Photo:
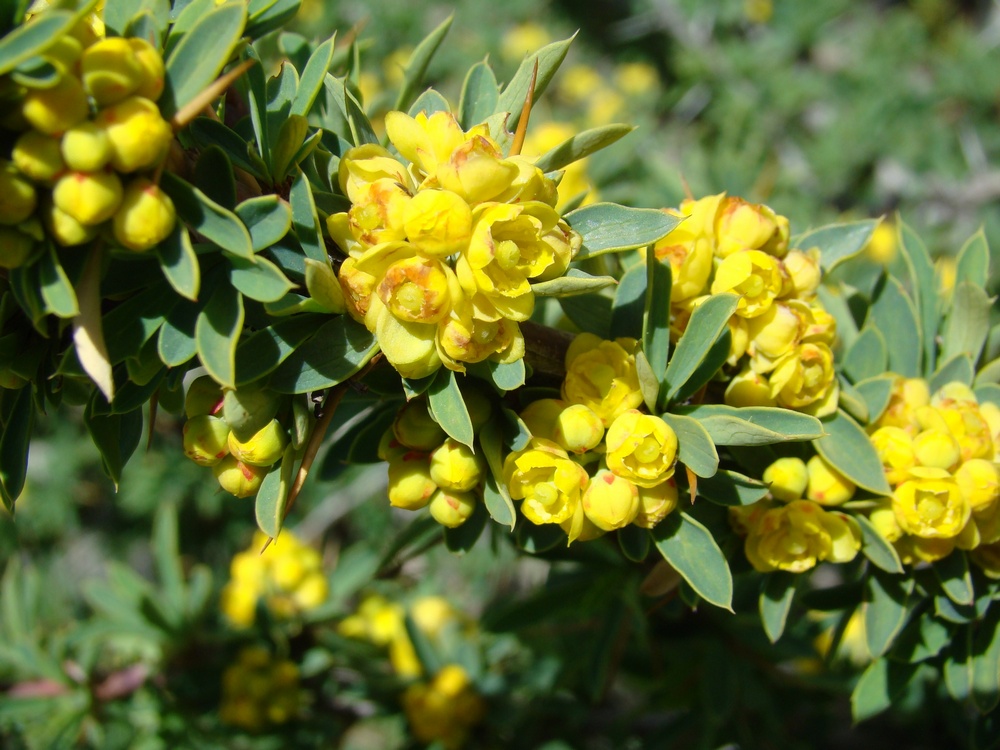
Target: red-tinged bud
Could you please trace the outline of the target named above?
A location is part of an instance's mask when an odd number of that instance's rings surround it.
[[[268,472],[268,468],[251,466],[240,462],[230,454],[213,467],[213,471],[221,487],[226,491],[240,498],[250,497],[256,494]]]
[[[214,466],[230,453],[228,445],[230,433],[228,425],[220,418],[207,415],[201,415],[192,418],[185,422],[183,430],[183,441],[185,455],[194,462],[206,466]]]
[[[122,186],[117,174],[109,172],[71,172],[62,176],[57,182],[53,190],[53,201],[58,208],[82,224],[88,226],[99,224],[111,218],[117,210],[122,198]]]

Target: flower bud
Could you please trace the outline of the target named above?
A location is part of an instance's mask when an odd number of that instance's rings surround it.
[[[78,79],[70,75],[65,75],[55,86],[45,89],[32,89],[27,92],[22,103],[22,113],[26,120],[37,130],[48,135],[58,135],[86,119],[89,113],[89,106],[86,94]]]
[[[225,457],[213,467],[213,472],[221,487],[226,491],[239,498],[249,497],[256,494],[268,472],[267,468],[253,466],[239,462],[234,456],[230,455]]]
[[[639,508],[633,523],[637,526],[648,529],[653,528],[678,507],[678,493],[676,481],[672,478],[650,488],[638,487],[639,503]]]
[[[104,106],[120,101],[134,92],[143,79],[143,70],[128,39],[117,37],[108,37],[97,42],[84,51],[80,60],[80,73],[85,88],[100,106]]]
[[[729,258],[732,254],[748,250],[759,250],[777,257],[783,257],[787,250],[789,231],[789,223],[786,217],[778,215],[768,206],[761,204],[752,204],[739,197],[731,196],[724,199],[720,205],[715,227],[717,238],[716,254],[722,258]]]
[[[851,499],[856,491],[856,486],[828,463],[822,456],[816,455],[807,462],[808,478],[808,484],[806,494],[809,499],[822,505],[830,506],[839,505]]]
[[[607,466],[617,476],[630,480],[640,487],[652,487],[673,477],[677,455],[678,443],[676,433],[660,417],[642,414],[634,409],[621,414],[609,427],[605,440],[607,448]]]
[[[773,361],[788,353],[801,339],[803,331],[803,320],[792,306],[778,303],[771,306],[762,314],[747,321],[748,334],[753,353],[757,357],[761,356]],[[773,364],[763,368],[755,361],[755,369],[759,372],[765,372],[773,368]]]
[[[914,456],[917,463],[922,466],[950,470],[961,460],[961,451],[957,441],[949,433],[936,429],[928,429],[921,432],[914,437],[912,442]]]
[[[141,75],[139,84],[135,94],[155,102],[161,96],[165,83],[165,71],[163,59],[159,51],[143,38],[129,38],[128,41],[141,69]]]
[[[739,407],[760,406],[775,406],[776,402],[772,396],[768,379],[748,367],[732,379],[726,389],[724,396],[724,400],[727,405]]]
[[[876,501],[876,506],[869,512],[869,519],[880,536],[888,542],[893,543],[900,539],[904,533],[896,517],[891,500],[884,498],[880,498]]]
[[[34,213],[37,203],[37,198],[34,186],[9,162],[0,160],[0,225],[14,225],[19,224],[26,220]]]
[[[809,474],[805,462],[798,458],[792,457],[785,457],[775,461],[764,470],[762,478],[764,483],[768,484],[771,493],[775,498],[786,502],[801,499],[805,494],[809,479]]]
[[[388,470],[388,496],[391,505],[409,510],[417,510],[426,506],[438,488],[430,475],[430,463],[428,454],[412,451],[390,459]]]
[[[973,404],[978,404],[977,398],[973,390],[967,385],[959,381],[953,381],[939,388],[932,396],[930,402],[932,406],[939,406],[946,405],[950,402],[965,402]]]
[[[88,226],[99,224],[111,218],[120,205],[122,197],[122,188],[120,180],[115,173],[107,172],[87,173],[83,172],[71,172],[64,175],[57,181],[53,190],[53,201],[58,208],[82,224]]]
[[[417,398],[406,403],[400,410],[392,426],[392,430],[397,440],[403,445],[412,449],[429,452],[443,443],[447,436],[445,432],[429,413],[427,400],[423,398]]]
[[[970,505],[963,496],[956,481],[943,469],[917,467],[910,470],[910,478],[897,487],[893,495],[893,507],[901,528],[909,534],[928,539],[950,539],[958,535],[968,521],[971,511]]]
[[[34,245],[34,239],[12,227],[0,226],[0,268],[11,269],[20,267],[28,258]]]
[[[154,166],[166,156],[173,134],[171,127],[162,117],[156,105],[148,99],[132,96],[99,112],[95,122],[106,130],[112,147],[112,164],[118,172],[130,172]]]
[[[432,517],[440,524],[449,528],[456,528],[462,525],[474,512],[476,504],[476,497],[473,493],[439,489],[432,497],[429,504],[429,510]]]
[[[574,404],[568,406],[560,412],[556,420],[553,436],[554,441],[570,453],[582,454],[597,447],[601,442],[604,436],[604,425],[599,415],[584,404]]]
[[[12,152],[12,160],[17,169],[32,180],[36,182],[48,185],[66,168],[62,158],[60,140],[35,130],[29,130],[21,135],[15,143]]]
[[[377,455],[380,460],[388,462],[397,456],[406,453],[410,449],[402,445],[395,437],[395,435],[391,428],[384,432],[380,440],[377,450]]]
[[[43,52],[42,57],[60,71],[62,76],[73,75],[78,61],[83,51],[83,46],[80,40],[69,34],[64,34],[56,38]]]
[[[787,296],[791,296],[801,299],[806,299],[814,295],[819,285],[821,276],[820,263],[820,253],[816,247],[806,251],[798,250],[790,250],[783,259],[782,264],[788,279],[788,287],[785,291]]]
[[[445,190],[426,189],[418,191],[406,205],[403,220],[407,238],[423,255],[440,258],[459,252],[467,247],[472,231],[472,212],[468,203],[456,194]]]
[[[471,490],[480,482],[483,470],[483,460],[475,455],[472,449],[449,436],[439,447],[432,452],[430,460],[430,475],[439,488],[460,492]]]
[[[85,172],[95,172],[101,169],[111,160],[111,144],[106,132],[92,121],[84,121],[67,130],[61,141],[61,152],[64,162],[71,170]]]
[[[286,432],[277,419],[273,419],[246,442],[240,442],[232,431],[228,437],[229,450],[239,461],[253,466],[266,467],[272,465],[281,458],[287,441],[287,436]]]
[[[189,418],[205,414],[215,415],[221,411],[223,399],[223,389],[208,375],[202,375],[191,382],[185,397],[185,414]]]
[[[960,465],[954,473],[954,477],[964,498],[969,504],[973,512],[979,512],[986,511],[1000,496],[1000,471],[996,463],[983,459],[970,459]]]
[[[213,466],[220,462],[230,451],[229,447],[230,429],[223,419],[207,415],[199,415],[191,418],[186,421],[183,428],[183,442],[185,455],[194,462],[204,466]]]
[[[901,427],[887,426],[878,429],[871,436],[871,441],[877,452],[884,468],[886,477],[890,484],[894,485],[906,480],[909,475],[909,469],[916,465],[917,461],[914,452],[912,436]]]
[[[599,528],[606,531],[622,528],[632,522],[636,517],[640,506],[638,490],[632,482],[622,478],[607,470],[600,470],[591,480],[582,498],[583,509],[587,517]]]
[[[148,250],[166,239],[175,227],[176,215],[172,200],[157,185],[145,178],[136,178],[126,186],[120,207],[113,217],[113,230],[116,240],[128,249],[138,252]]]
[[[839,385],[835,374],[832,350],[824,343],[803,343],[779,359],[769,377],[770,387],[780,406],[802,410],[819,417],[836,412],[839,393]]]
[[[57,243],[63,247],[71,247],[81,245],[91,241],[97,236],[98,226],[86,226],[54,205],[49,205],[44,211],[43,216],[50,233]]]
[[[519,416],[534,437],[555,441],[555,434],[559,417],[568,404],[560,399],[539,399],[532,402],[522,410]]]

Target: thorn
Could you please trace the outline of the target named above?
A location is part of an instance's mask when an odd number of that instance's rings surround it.
[[[175,132],[180,130],[190,123],[207,106],[222,93],[245,72],[255,64],[256,60],[250,59],[241,63],[227,73],[221,76],[210,84],[179,110],[175,113],[170,123]]]
[[[274,537],[268,537],[261,549],[258,555],[262,555],[274,540]]]
[[[687,181],[684,175],[681,173],[680,178],[682,184],[686,199],[689,200],[694,200],[693,194]]]
[[[525,138],[532,106],[538,71],[538,59],[536,57],[529,87],[518,123],[513,143],[508,156],[515,156],[520,154]]]
[[[689,483],[690,503],[694,505],[697,492],[697,485],[698,477],[689,467],[685,466],[685,470]]]

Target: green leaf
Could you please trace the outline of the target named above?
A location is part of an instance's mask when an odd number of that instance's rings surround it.
[[[677,403],[684,403],[697,394],[700,389],[712,381],[726,363],[730,355],[732,347],[732,338],[731,331],[727,328],[712,346],[702,362],[679,391],[674,398]]]
[[[290,113],[292,115],[308,115],[322,87],[323,83],[332,63],[336,36],[335,34],[314,49],[302,72]]]
[[[191,243],[187,228],[182,223],[176,223],[169,236],[155,247],[154,251],[166,279],[177,293],[190,300],[196,300],[199,294],[201,277],[198,259]]]
[[[114,2],[106,3],[103,12],[103,18],[108,35],[129,36],[126,32],[135,17],[144,13],[148,13],[155,19],[157,28],[165,30],[170,21],[170,0],[118,0]]]
[[[40,290],[46,311],[64,319],[69,319],[79,315],[79,307],[74,289],[62,265],[54,246],[49,243],[48,252],[43,252],[38,262]]]
[[[204,308],[199,312],[195,327],[195,338],[199,357],[203,366],[215,381],[228,388],[235,388],[235,353],[244,320],[244,309],[242,297],[238,291],[226,284],[220,284],[213,291]]]
[[[344,313],[345,305],[342,289],[336,275],[329,262],[322,262],[307,258],[305,262],[306,274],[306,286],[310,297],[326,310],[331,313]]]
[[[187,131],[200,146],[207,147],[214,145],[220,147],[228,157],[234,166],[246,171],[259,180],[265,180],[267,173],[266,165],[243,137],[219,121],[206,117],[199,117],[194,119],[188,127]]]
[[[602,295],[590,294],[564,298],[558,298],[560,306],[570,321],[582,331],[592,333],[604,339],[613,338],[610,329],[610,324],[613,315],[611,299]]]
[[[892,342],[892,346],[888,348],[889,369],[905,377],[917,377],[921,375],[922,337],[913,303],[898,280],[892,277],[886,277],[884,285],[871,306],[868,323],[876,327],[887,342]]]
[[[241,258],[233,256],[229,258],[231,264],[229,278],[230,283],[246,297],[262,302],[275,302],[279,300],[295,286],[281,271],[275,264],[260,255],[254,262]]]
[[[873,657],[878,658],[887,653],[906,621],[908,601],[914,585],[913,579],[901,576],[892,576],[878,570],[872,570],[867,579],[866,600],[863,607],[866,641],[869,651]]]
[[[985,288],[989,281],[990,251],[984,230],[981,226],[978,231],[969,238],[958,253],[956,265],[955,287],[965,280],[977,287]]]
[[[946,319],[942,341],[941,359],[946,361],[961,353],[969,355],[973,362],[977,362],[989,335],[990,325],[990,313],[993,302],[984,289],[964,280],[954,288],[951,309]]]
[[[304,393],[331,387],[345,381],[359,371],[378,352],[377,343],[372,335],[362,326],[346,316],[339,316],[324,324],[309,341],[297,348],[273,373],[270,383],[271,388],[280,393]]]
[[[109,363],[115,364],[138,354],[141,349],[152,337],[163,323],[166,317],[181,300],[166,283],[160,282],[145,289],[142,293],[133,295],[109,312],[105,312],[103,320]],[[83,296],[78,289],[78,294],[82,300]]]
[[[483,122],[496,111],[499,99],[499,89],[495,74],[490,66],[484,62],[479,62],[470,68],[463,83],[458,110],[458,118],[460,123],[465,130]]]
[[[248,38],[255,39],[285,26],[299,11],[301,0],[265,0],[263,7],[255,11],[252,5],[245,34]]]
[[[165,62],[165,89],[158,102],[164,117],[168,119],[192,100],[216,78],[230,57],[237,42],[241,37],[246,19],[246,5],[242,2],[228,2],[204,14],[171,50]]]
[[[451,106],[444,96],[432,88],[430,88],[421,93],[412,104],[409,108],[408,113],[411,117],[415,117],[422,112],[428,116],[438,112],[451,112]]]
[[[867,402],[861,394],[857,391],[846,377],[842,374],[838,374],[837,377],[839,387],[838,400],[838,406],[843,409],[854,418],[860,422],[866,424],[870,422]]]
[[[611,311],[609,338],[627,337],[637,339],[641,336],[644,315],[647,283],[647,269],[645,264],[637,264],[623,275],[615,293]],[[660,378],[655,376],[658,383]]]
[[[677,414],[664,413],[660,416],[675,432],[679,441],[678,457],[681,462],[697,475],[704,478],[712,477],[716,473],[719,463],[718,452],[706,429],[695,419]]]
[[[636,372],[642,397],[647,409],[654,413],[657,411],[657,402],[660,392],[660,380],[655,373],[641,349],[634,354]]]
[[[760,481],[743,475],[735,471],[719,469],[713,477],[699,478],[697,485],[697,495],[710,502],[727,507],[752,505],[766,497],[769,493],[768,486]]]
[[[633,562],[642,563],[648,555],[650,546],[650,534],[648,530],[631,524],[617,531],[617,538],[622,552],[627,559]]]
[[[456,374],[452,371],[441,367],[427,392],[430,411],[434,419],[450,437],[472,449],[475,436],[472,421],[458,385]]]
[[[42,52],[67,33],[77,19],[75,14],[65,10],[48,9],[37,17],[30,23],[23,24],[0,39],[0,75],[8,73],[22,63]]]
[[[13,405],[0,434],[0,482],[3,502],[8,511],[12,511],[14,503],[23,490],[27,469],[29,447],[35,420],[35,408],[31,386],[25,386],[13,392]]]
[[[974,388],[974,392],[980,404],[987,403],[993,403],[1000,407],[1000,385],[989,383],[984,384],[979,384]]]
[[[526,57],[500,95],[496,111],[511,113],[508,123],[508,127],[512,132],[516,127],[533,78],[535,66],[537,61],[537,75],[533,92],[532,103],[536,102],[548,86],[565,57],[575,36],[568,39],[551,43],[543,47],[535,53]]]
[[[872,564],[884,571],[891,574],[902,574],[904,570],[898,554],[895,549],[876,529],[868,518],[859,514],[852,514],[852,518],[858,523],[862,533],[862,544],[861,551]]]
[[[295,172],[295,177],[290,190],[289,199],[291,204],[293,229],[306,256],[315,260],[323,262],[328,262],[326,250],[319,227],[319,223],[312,191],[307,178],[300,168],[296,167]]]
[[[868,242],[879,220],[865,220],[854,222],[828,225],[796,237],[790,245],[805,250],[817,247],[820,251],[821,268],[828,273],[841,263],[861,253]]]
[[[309,126],[305,117],[301,115],[290,115],[281,123],[276,140],[272,147],[271,173],[275,182],[280,183],[284,181],[292,166],[298,166],[294,160],[301,148],[308,133]]]
[[[294,476],[295,448],[289,444],[285,449],[280,464],[269,471],[262,482],[255,499],[255,514],[258,528],[271,539],[277,539],[282,528],[290,491]]]
[[[496,415],[484,426],[480,433],[480,444],[489,469],[485,482],[484,493],[484,500],[490,515],[497,523],[514,529],[516,515],[514,506],[503,478],[503,445],[501,437],[503,426],[503,421],[501,415]]]
[[[930,392],[935,392],[946,384],[957,381],[971,386],[975,378],[975,369],[972,361],[967,354],[958,354],[942,364],[930,379]]]
[[[852,716],[856,723],[871,718],[892,706],[901,696],[906,687],[915,675],[917,666],[896,662],[882,657],[869,665],[857,683],[851,697]]]
[[[235,213],[249,230],[253,252],[257,253],[275,244],[287,234],[292,224],[292,212],[289,204],[274,194],[249,198],[236,206]]]
[[[586,130],[573,136],[557,146],[551,149],[537,159],[535,165],[544,172],[550,172],[561,169],[581,159],[614,143],[634,130],[635,126],[616,123],[602,126],[597,128]]]
[[[195,164],[193,179],[193,184],[211,200],[228,210],[236,206],[236,185],[232,164],[226,151],[219,146],[211,145],[202,150]]]
[[[941,315],[940,311],[934,265],[924,244],[912,229],[901,221],[897,221],[898,231],[899,255],[906,261],[913,278],[913,297],[921,327],[924,352],[924,362],[925,370],[929,370],[933,365],[936,346],[935,342]]]
[[[784,571],[776,571],[766,575],[763,580],[759,601],[759,611],[765,632],[772,643],[776,643],[783,633],[794,598],[798,576]]]
[[[842,369],[852,382],[856,383],[885,373],[888,368],[888,349],[885,338],[877,328],[870,325],[864,328],[844,355],[842,363]]]
[[[394,109],[402,111],[406,111],[415,99],[417,91],[421,86],[428,67],[434,55],[441,44],[451,25],[454,16],[450,15],[419,43],[411,55],[403,71],[403,82]]]
[[[224,393],[222,414],[226,422],[238,440],[244,443],[248,441],[275,418],[282,403],[281,399],[259,384],[253,384],[233,390],[228,390]]]
[[[834,285],[828,282],[819,286],[817,290],[817,297],[823,308],[833,316],[836,322],[837,337],[842,348],[846,349],[852,345],[858,334],[858,327],[853,316],[852,310],[845,287],[841,284]]]
[[[646,255],[647,283],[644,298],[644,306],[642,320],[642,351],[659,383],[655,412],[665,410],[668,399],[668,382],[665,375],[670,353],[670,304],[672,283],[671,266],[658,260],[652,250],[648,247]]]
[[[972,693],[972,681],[973,677],[972,668],[971,649],[972,645],[971,628],[963,627],[958,630],[951,642],[948,655],[944,662],[943,671],[944,682],[949,695],[956,701],[962,702],[968,699]]]
[[[268,106],[267,82],[262,61],[257,52],[251,44],[243,48],[240,56],[242,61],[254,60],[255,64],[251,66],[237,83],[238,88],[245,92],[252,125],[260,156],[261,169],[265,172],[265,179],[270,180],[267,166],[270,162],[270,135],[268,127],[267,104]],[[252,155],[249,144],[245,144],[246,151]]]
[[[704,427],[715,445],[762,445],[790,441],[815,440],[826,434],[822,422],[815,417],[786,409],[771,407],[735,407],[711,404],[688,407],[677,407],[676,412],[695,419]]]
[[[895,379],[894,375],[880,375],[880,376],[856,383],[854,388],[865,401],[868,407],[869,421],[873,423],[879,419],[889,404],[893,390]]]
[[[573,260],[580,261],[606,253],[620,252],[653,244],[668,234],[681,221],[676,217],[659,210],[631,208],[609,203],[595,203],[567,213],[564,218],[583,237],[583,245]]]
[[[923,661],[937,657],[949,644],[957,633],[953,633],[956,629],[951,625],[930,616],[916,616],[910,618],[909,622],[897,638],[889,658],[897,659],[911,663]]]
[[[234,213],[214,202],[204,193],[170,172],[164,172],[161,178],[161,187],[172,200],[179,216],[188,226],[224,250],[236,256],[252,260],[255,258],[248,230]]]
[[[84,412],[84,420],[94,444],[101,454],[104,470],[117,488],[123,468],[137,447],[142,436],[143,419],[141,409],[124,414],[114,414],[98,413],[102,409],[107,409],[107,405],[99,393],[95,392]]]
[[[158,356],[163,363],[169,367],[176,367],[190,361],[197,353],[197,345],[195,337],[195,328],[200,306],[195,304],[178,304],[170,313],[159,330],[157,345]]]
[[[891,496],[891,489],[886,479],[881,461],[868,436],[860,426],[841,409],[836,414],[821,420],[827,436],[813,441],[813,445],[825,460],[856,485],[878,495]]]
[[[537,296],[544,297],[548,296],[557,297],[563,297],[591,293],[618,284],[617,280],[611,276],[594,276],[575,268],[570,268],[564,275],[550,280],[531,284],[531,290]]]
[[[732,611],[733,582],[731,573],[726,559],[711,533],[700,523],[684,512],[674,512],[669,515],[653,529],[655,545],[665,559],[703,599],[719,607]]]
[[[526,372],[523,358],[510,363],[502,363],[492,360],[487,360],[487,365],[494,383],[501,391],[510,391],[518,389],[525,384]]]
[[[966,555],[960,550],[955,550],[944,558],[932,563],[932,567],[944,593],[956,604],[960,606],[971,606],[975,600],[975,593]]]
[[[362,107],[348,88],[345,79],[343,87],[341,101],[343,105],[344,114],[350,129],[354,145],[378,144],[378,137]]]
[[[971,671],[973,704],[983,714],[993,711],[1000,702],[1000,608],[993,606],[989,611],[984,620],[976,631],[971,650]]]
[[[975,374],[974,385],[979,386],[990,384],[996,384],[1000,383],[1000,358],[993,360],[985,365]]]
[[[667,399],[673,399],[706,358],[713,345],[727,328],[727,322],[735,311],[739,298],[736,294],[723,293],[712,296],[693,311],[686,329],[677,343],[674,353],[666,369]]]

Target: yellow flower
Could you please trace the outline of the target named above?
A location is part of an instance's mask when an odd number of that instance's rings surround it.
[[[807,464],[808,480],[806,495],[809,499],[822,505],[829,506],[840,505],[852,498],[856,490],[856,486],[828,463],[822,456],[814,455]]]
[[[877,429],[870,437],[871,441],[876,450],[883,465],[889,483],[894,485],[906,480],[909,475],[909,469],[915,466],[917,462],[914,454],[913,439],[909,432],[900,427],[888,426]]]
[[[118,102],[136,91],[143,79],[143,68],[133,48],[126,39],[118,37],[102,39],[83,51],[79,62],[80,76],[86,90],[102,106]]]
[[[678,443],[676,434],[660,417],[643,414],[633,409],[623,413],[610,425],[605,440],[607,448],[607,465],[614,474],[629,480],[641,487],[652,487],[661,483],[673,476],[677,455]]]
[[[720,194],[695,201],[685,200],[678,210],[666,211],[685,219],[653,247],[656,258],[670,262],[672,271],[671,304],[703,294],[712,270],[715,242],[714,221],[724,194]]]
[[[583,510],[589,520],[602,530],[609,531],[625,527],[635,519],[640,506],[637,486],[630,481],[620,477],[610,471],[600,470],[591,480],[582,498]]]
[[[878,421],[878,427],[891,426],[902,428],[915,435],[920,429],[916,418],[916,411],[920,408],[928,405],[930,401],[930,394],[927,381],[919,378],[906,379],[899,377],[894,381],[889,403],[885,411]]]
[[[642,528],[651,529],[677,508],[678,502],[678,493],[676,481],[672,478],[652,487],[638,487],[639,509],[633,523]]]
[[[461,666],[450,664],[443,667],[429,684],[421,682],[410,685],[402,696],[403,709],[415,737],[422,743],[436,742],[446,750],[459,750],[465,742],[471,728],[481,720],[486,708],[483,700],[476,692],[468,675]]]
[[[371,297],[375,289],[378,279],[373,275],[358,269],[355,257],[347,257],[337,273],[348,314],[358,322],[364,324],[370,307]]]
[[[584,64],[576,64],[564,69],[561,73],[559,85],[559,93],[573,103],[583,103],[589,100],[596,91],[604,85],[601,75],[592,67]]]
[[[101,110],[94,121],[106,131],[112,150],[111,165],[119,172],[131,172],[152,167],[160,163],[166,156],[173,137],[172,127],[162,117],[155,103],[143,97],[133,96]]]
[[[458,146],[447,161],[439,165],[435,173],[425,182],[425,186],[443,188],[454,192],[470,203],[474,204],[498,199],[501,194],[508,190],[521,173],[517,164],[504,159],[498,145],[486,135],[472,135],[470,139]]]
[[[780,263],[776,258],[758,250],[749,250],[744,252],[735,252],[725,258],[716,270],[716,274],[711,286],[711,293],[735,292],[741,296],[735,312],[744,317],[750,318],[763,314],[781,292],[783,284]]]
[[[645,62],[631,62],[618,65],[615,71],[615,81],[618,88],[629,96],[640,96],[655,90],[659,83],[659,76],[655,67]]]
[[[472,233],[472,212],[467,202],[455,193],[444,190],[419,190],[406,205],[403,216],[403,225],[407,237],[422,254],[438,258],[443,258],[466,249]]]
[[[937,406],[927,406],[917,409],[915,413],[916,421],[923,430],[933,429],[950,434],[958,443],[961,453],[961,460],[966,461],[973,458],[992,458],[994,447],[990,427],[981,414],[977,404],[971,402],[950,400]]]
[[[953,436],[947,432],[937,429],[926,429],[916,435],[912,441],[913,454],[917,463],[922,466],[942,469],[950,471],[958,464],[961,458],[961,448]]]
[[[805,329],[805,316],[799,306],[779,303],[770,306],[760,315],[746,321],[749,338],[748,350],[753,358],[752,365],[757,372],[765,373],[773,369],[778,359],[786,354],[801,342]],[[741,319],[739,315],[734,318]]]
[[[985,511],[1000,498],[1000,470],[996,463],[983,459],[970,459],[959,466],[954,475],[962,495],[969,504],[973,512]]]
[[[440,165],[447,163],[457,149],[467,142],[467,136],[451,112],[436,112],[429,116],[424,112],[420,112],[414,118],[400,111],[390,111],[385,118],[386,129],[389,139],[403,157],[416,166],[426,175],[435,175]]]
[[[505,460],[503,470],[503,480],[507,486],[513,499],[523,501],[521,508],[526,518],[534,524],[560,523],[570,518],[576,510],[589,479],[585,470],[571,459],[558,445],[544,439],[532,438],[524,449],[509,454]]]
[[[821,276],[820,255],[818,248],[813,248],[805,251],[799,250],[790,250],[782,260],[782,266],[785,272],[788,283],[783,291],[782,297],[790,296],[805,300],[812,297],[819,285]]]
[[[904,565],[913,565],[920,562],[934,562],[942,559],[950,554],[955,548],[955,538],[924,538],[916,536],[904,536],[892,544]]]
[[[54,204],[62,211],[83,225],[90,226],[100,224],[113,217],[121,204],[123,191],[120,179],[116,173],[103,171],[94,173],[74,172],[67,172],[60,177],[54,186],[52,196]]]
[[[524,22],[513,27],[506,31],[502,37],[501,50],[502,57],[506,60],[512,62],[519,62],[527,55],[548,44],[551,40],[549,33],[543,26],[532,22]]]
[[[594,449],[600,444],[604,436],[604,425],[599,415],[584,404],[572,404],[562,409],[557,416],[551,438],[568,452],[581,454]]]
[[[374,332],[383,355],[403,377],[417,379],[425,377],[435,372],[442,364],[437,348],[436,340],[438,327],[433,323],[417,323],[400,320],[385,306],[377,295],[371,295],[366,321],[366,325],[374,321]]]
[[[73,75],[64,75],[54,86],[47,88],[32,88],[26,92],[22,105],[22,114],[34,129],[46,134],[55,136],[59,135],[88,117],[89,107],[86,94],[79,80]]]
[[[450,312],[453,301],[453,292],[460,294],[457,288],[457,280],[449,267],[435,259],[413,256],[397,260],[387,267],[376,290],[380,298],[392,315],[401,321],[415,323],[437,323]]]
[[[798,458],[790,457],[777,459],[764,470],[762,477],[763,482],[769,485],[770,494],[779,500],[790,501],[801,499],[805,493],[809,478],[809,474],[805,462]]]
[[[787,504],[767,510],[750,529],[744,545],[747,558],[757,571],[766,572],[777,569],[793,572],[805,572],[821,561],[846,562],[854,559],[861,546],[861,533],[856,521],[846,514],[825,511],[819,504],[806,500],[796,500]]]
[[[877,498],[875,507],[869,512],[869,518],[878,533],[887,541],[891,543],[895,542],[903,536],[904,532],[900,526],[894,511],[892,501],[887,498]]]
[[[789,231],[789,223],[786,217],[780,216],[765,205],[751,204],[741,198],[728,196],[721,204],[715,227],[717,239],[716,253],[720,258],[727,259],[732,255],[744,251],[760,251],[776,257],[783,257],[787,250]]]
[[[929,539],[948,539],[957,536],[969,520],[971,509],[969,504],[962,495],[958,485],[949,473],[940,469],[917,467],[910,470],[910,478],[897,487],[893,495],[893,507],[900,525],[908,534]]]
[[[439,321],[437,337],[438,353],[445,367],[464,373],[464,363],[474,363],[489,359],[503,363],[509,363],[521,359],[524,354],[524,338],[517,323],[500,315],[496,308],[484,294],[476,294],[471,298],[464,296],[447,317]]]
[[[778,405],[805,411],[818,417],[829,415],[836,411],[839,388],[834,369],[833,354],[826,344],[803,343],[777,361],[769,379],[771,396],[777,401]]]
[[[643,402],[632,352],[636,341],[629,339],[611,341],[603,340],[593,334],[581,333],[574,339],[567,351],[565,363],[566,375],[562,385],[562,397],[566,402],[584,404],[601,417],[603,424],[607,427],[623,412],[637,407]]]
[[[359,202],[370,184],[382,179],[386,179],[401,186],[405,192],[412,194],[414,189],[409,173],[404,165],[384,148],[374,144],[367,144],[347,150],[342,157],[339,166],[338,179],[341,189],[353,203]]]
[[[520,412],[519,416],[533,436],[541,438],[555,442],[555,433],[561,413],[567,408],[568,404],[560,399],[539,399],[532,402]],[[603,436],[603,423],[602,425],[602,438]]]
[[[409,193],[396,181],[390,178],[381,178],[355,188],[356,196],[347,214],[347,225],[353,239],[364,247],[403,240],[406,236],[404,218],[412,201]],[[331,221],[338,221],[331,216],[327,221],[329,230]],[[351,243],[347,242],[346,250],[351,250]],[[335,228],[330,233],[336,239]]]
[[[136,178],[125,187],[120,206],[112,218],[113,233],[116,240],[124,247],[135,252],[142,252],[150,249],[167,238],[173,230],[176,220],[175,208],[169,196],[155,184],[146,178]]]
[[[874,230],[865,248],[866,254],[871,260],[883,265],[890,263],[896,255],[897,231],[895,226],[889,222],[883,221]]]

